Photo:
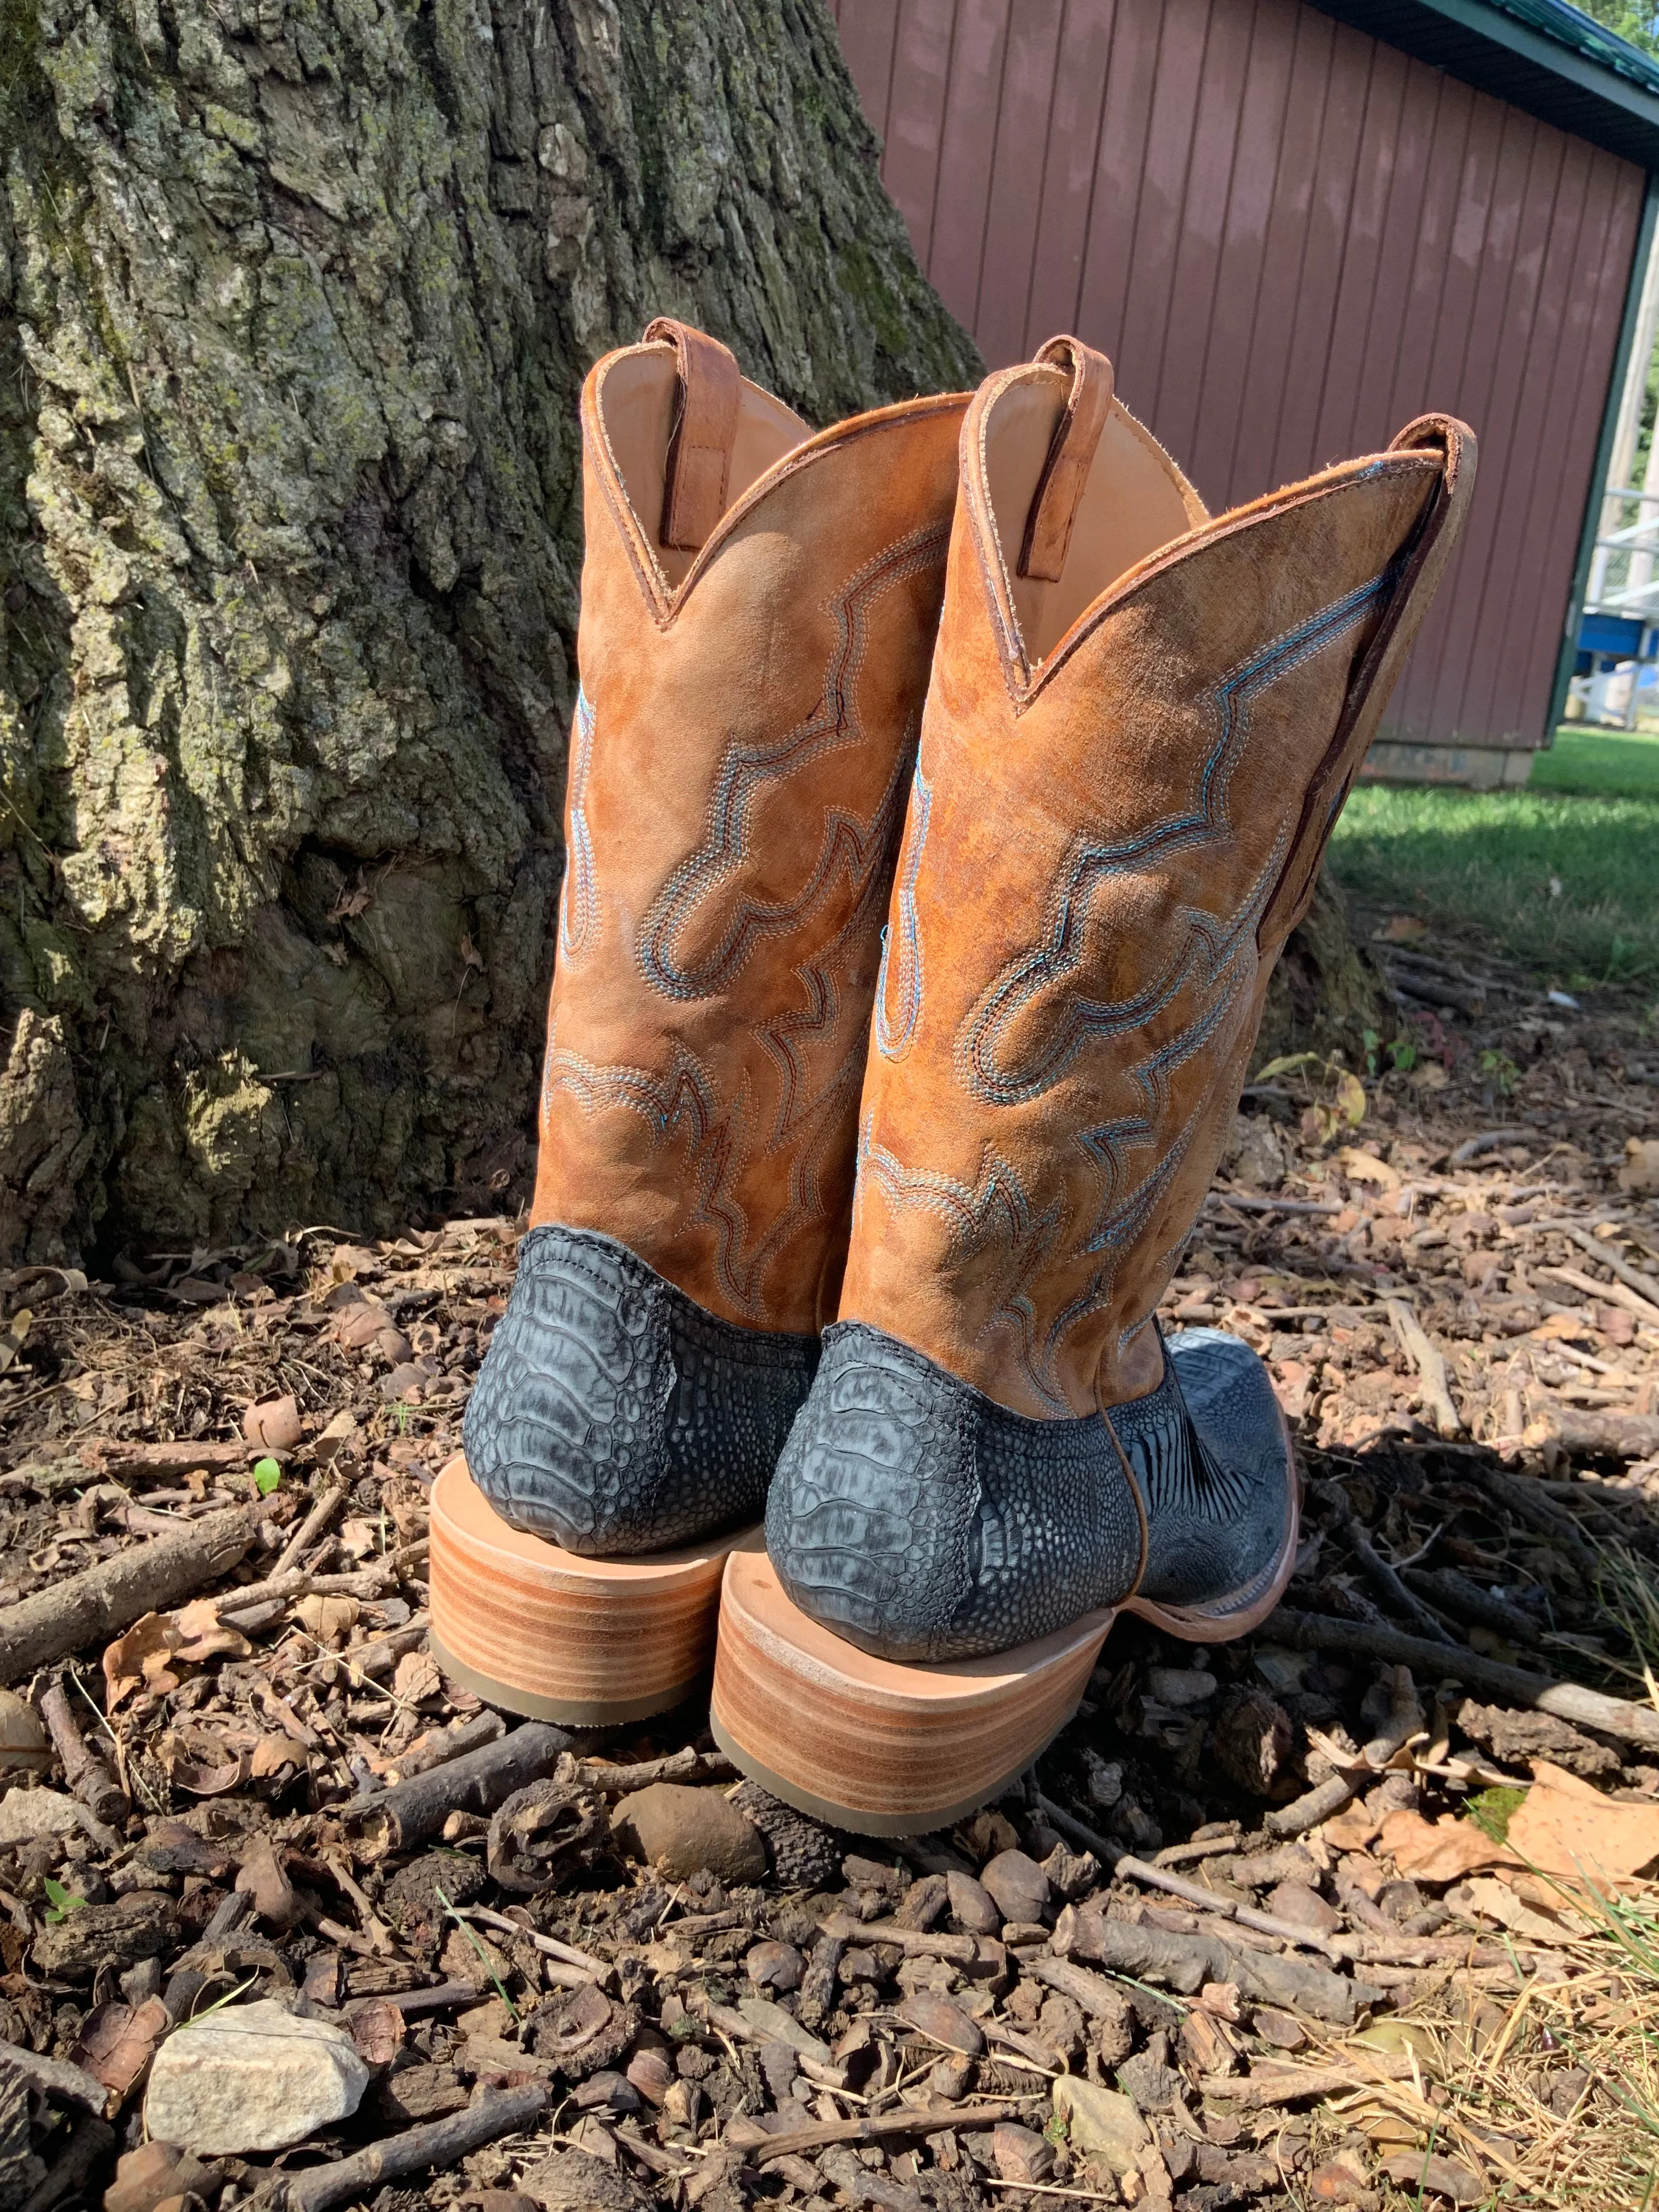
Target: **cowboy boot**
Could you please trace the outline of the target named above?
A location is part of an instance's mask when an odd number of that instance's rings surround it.
[[[1273,963],[1310,900],[1326,842],[1461,526],[1474,472],[1474,440],[1458,422],[1425,416],[1389,447],[1212,520],[1171,460],[1113,397],[1109,364],[1072,339],[983,384],[966,415],[945,601],[896,882],[860,1121],[857,1202],[839,1318],[770,1491],[765,1547],[733,1554],[727,1573],[714,1686],[715,1732],[740,1765],[800,1806],[878,1833],[932,1827],[987,1798],[1026,1765],[1074,1709],[1115,1607],[1129,1604],[1171,1633],[1210,1642],[1244,1633],[1275,1604],[1295,1558],[1298,1491],[1288,1435],[1260,1359],[1213,1330],[1161,1340],[1154,1315],[1210,1184],[1249,1063]]]
[[[586,542],[558,940],[541,1097],[538,1176],[514,1285],[465,1415],[465,1468],[447,1470],[434,1510],[434,1622],[459,1679],[549,1718],[619,1718],[672,1703],[706,1663],[726,1532],[757,1518],[778,1452],[808,1391],[845,1262],[859,1093],[879,943],[941,597],[963,395],[920,399],[858,416],[816,435],[779,400],[743,379],[724,345],[662,319],[592,368],[582,392]]]

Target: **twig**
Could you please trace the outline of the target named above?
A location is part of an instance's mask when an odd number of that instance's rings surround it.
[[[911,1929],[890,1922],[859,1923],[846,1915],[835,1915],[821,1923],[826,1935],[857,1945],[884,1944],[911,1955],[936,1956],[961,1966],[972,1965],[978,1956],[977,1940],[971,1935],[954,1935],[942,1931]]]
[[[1434,1418],[1435,1427],[1443,1438],[1462,1434],[1464,1425],[1449,1393],[1444,1359],[1424,1332],[1413,1310],[1403,1299],[1389,1297],[1383,1301],[1401,1346],[1415,1364],[1421,1381],[1425,1405]]]
[[[372,1600],[389,1581],[399,1578],[405,1569],[425,1560],[429,1551],[429,1539],[422,1539],[388,1553],[358,1571],[322,1576],[293,1569],[275,1573],[260,1582],[231,1589],[219,1596],[220,1619],[234,1626],[234,1615],[288,1599],[310,1595],[341,1595]]]
[[[1317,1216],[1334,1216],[1344,1211],[1340,1206],[1333,1202],[1299,1200],[1249,1196],[1234,1193],[1212,1190],[1206,1194],[1206,1204],[1231,1206],[1242,1212]]]
[[[1456,1640],[1439,1619],[1406,1587],[1395,1569],[1376,1551],[1345,1498],[1338,1491],[1331,1500],[1338,1516],[1341,1535],[1364,1576],[1397,1615],[1413,1623],[1424,1635],[1455,1649]]]
[[[1009,2099],[965,2106],[908,2109],[880,2115],[769,2134],[751,2120],[737,2119],[728,2125],[726,2138],[728,2146],[743,2150],[753,2163],[763,2166],[784,2155],[811,2154],[838,2143],[875,2142],[894,2136],[934,2133],[948,2129],[971,2130],[991,2126],[1005,2118],[1017,2100]]]
[[[1328,1939],[1310,1930],[1220,1895],[1164,1869],[1155,1867],[1129,1855],[1119,1860],[1115,1872],[1120,1878],[1127,1877],[1243,1926],[1304,1948],[1313,1949],[1334,1960],[1340,1955]]]
[[[1609,1302],[1631,1312],[1635,1317],[1651,1327],[1659,1328],[1659,1307],[1620,1282],[1601,1285],[1577,1268],[1565,1266],[1539,1264],[1533,1269],[1534,1274],[1558,1280],[1604,1303]]]
[[[1379,2081],[1392,2082],[1413,2079],[1411,2056],[1368,2051],[1358,2066],[1355,2058],[1319,2068],[1269,2068],[1243,2080],[1224,2075],[1201,2079],[1198,2086],[1203,2096],[1250,2107],[1272,2106],[1311,2097],[1320,2097],[1365,2086],[1368,2075]]]
[[[439,1832],[452,1812],[460,1810],[487,1816],[514,1792],[550,1772],[562,1753],[586,1750],[587,1744],[550,1723],[529,1722],[477,1750],[399,1783],[382,1795],[353,1807],[347,1821],[356,1841],[372,1858],[413,1847]]]
[[[133,1547],[45,1588],[0,1611],[0,1681],[12,1681],[94,1641],[106,1640],[149,1611],[161,1609],[222,1577],[244,1555],[254,1539],[254,1522],[248,1509],[240,1505],[217,1511],[172,1534]]]
[[[304,1554],[343,1506],[347,1493],[343,1486],[336,1486],[317,1500],[281,1553],[272,1571],[271,1581],[278,1581]]]
[[[1651,1750],[1659,1750],[1659,1711],[1591,1690],[1513,1668],[1460,1647],[1449,1652],[1445,1646],[1382,1625],[1302,1613],[1282,1607],[1273,1616],[1273,1634],[1295,1649],[1330,1651],[1403,1663],[1425,1671],[1430,1679],[1454,1678],[1466,1687],[1510,1706],[1538,1710]]]
[[[584,1979],[603,1984],[614,1971],[601,1960],[560,1940],[535,1931],[488,1907],[468,1905],[453,1909],[458,1917],[475,1921],[483,1926],[527,1940],[542,1955],[581,1971]]]
[[[520,2016],[490,1960],[488,1953],[481,1940],[465,1919],[441,1886],[434,1885],[434,1894],[444,1908],[446,1917],[452,1919],[472,1948],[505,2008],[509,2019],[516,2025]]]
[[[112,1824],[124,1820],[131,1808],[129,1798],[102,1762],[87,1746],[71,1711],[61,1682],[54,1681],[40,1694],[40,1711],[51,1735],[70,1787],[90,1813],[94,1821],[104,1832],[97,1838],[104,1849],[118,1848],[121,1838],[112,1832]]]
[[[1120,1841],[1103,1835],[1054,1802],[1039,1790],[1035,1794],[1034,1808],[1073,1843],[1093,1853],[1103,1866],[1114,1866],[1127,1848]]]
[[[1639,1296],[1659,1310],[1659,1282],[1628,1263],[1606,1240],[1599,1238],[1576,1222],[1554,1220],[1535,1222],[1528,1225],[1531,1231],[1553,1231],[1567,1236]]]
[[[331,2208],[374,2194],[378,2184],[437,2166],[447,2166],[488,2143],[523,2129],[540,2117],[551,2100],[549,2087],[537,2082],[492,2094],[461,2112],[386,2138],[337,2162],[278,2180],[266,2202],[288,2212],[331,2212]]]

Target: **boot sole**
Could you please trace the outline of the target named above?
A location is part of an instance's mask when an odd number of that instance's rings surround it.
[[[634,1559],[587,1559],[510,1526],[489,1505],[459,1455],[445,1464],[433,1487],[430,1523],[431,1650],[444,1672],[489,1704],[524,1716],[573,1727],[603,1728],[646,1718],[684,1702],[705,1682],[713,1660],[722,1572],[732,1546],[759,1532],[741,1531],[695,1546]]]
[[[1134,1595],[1123,1600],[1123,1610],[1133,1613],[1176,1639],[1202,1644],[1236,1640],[1259,1627],[1278,1607],[1293,1571],[1298,1546],[1304,1486],[1286,1418],[1279,1407],[1279,1415],[1290,1497],[1286,1537],[1268,1573],[1204,1606],[1164,1606]]]
[[[866,1653],[805,1614],[785,1594],[758,1533],[734,1547],[725,1566],[710,1721],[720,1748],[763,1787],[811,1817],[860,1834],[896,1837],[945,1828],[1006,1790],[1074,1715],[1115,1613],[1100,1609],[1052,1636],[988,1657],[936,1664],[900,1664]]]

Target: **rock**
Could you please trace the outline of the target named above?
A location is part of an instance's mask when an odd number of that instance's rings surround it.
[[[952,2104],[961,2100],[971,2087],[976,2072],[975,2062],[965,2057],[957,2056],[942,2059],[924,2079],[925,2085],[936,2100]]]
[[[737,2011],[763,2039],[781,2041],[797,2052],[823,2063],[830,2062],[830,2046],[805,2028],[782,2007],[762,1997],[745,1996],[738,2000]]]
[[[1154,1700],[1175,1711],[1183,1711],[1204,1703],[1215,1695],[1218,1685],[1215,1675],[1198,1668],[1178,1668],[1156,1666],[1148,1668],[1146,1679],[1147,1692]]]
[[[791,1944],[765,1940],[753,1946],[744,1956],[744,1969],[750,1979],[759,1988],[790,1991],[799,1988],[805,1972],[806,1962],[801,1953]]]
[[[983,1867],[980,1884],[995,1903],[1003,1922],[1042,1923],[1050,1904],[1049,1880],[1041,1866],[1023,1851],[1012,1850],[1000,1852]]]
[[[1265,1909],[1273,1915],[1312,1934],[1328,1937],[1342,1926],[1342,1915],[1314,1889],[1296,1881],[1284,1881],[1276,1886],[1265,1899]]]
[[[580,2150],[563,2148],[521,2175],[519,2187],[544,2212],[653,2212],[651,2198],[623,2172]]]
[[[1000,2177],[1006,2181],[1018,2184],[1042,2183],[1052,2175],[1055,2156],[1054,2146],[1044,2136],[1030,2129],[1011,2123],[1001,2123],[992,2130],[991,2154]]]
[[[45,1726],[36,1711],[23,1698],[10,1690],[0,1690],[0,1771],[13,1770],[44,1772],[52,1764],[53,1753]]]
[[[625,1850],[648,1865],[659,1865],[670,1880],[681,1881],[704,1869],[727,1884],[755,1884],[765,1880],[767,1870],[766,1844],[758,1828],[717,1790],[658,1782],[621,1800],[611,1816],[612,1831]]]
[[[580,2112],[605,2112],[617,2116],[636,2114],[642,2109],[643,2100],[639,2092],[623,2073],[605,2069],[592,2075],[574,2090],[573,2100]]]
[[[1116,2178],[1138,2170],[1152,2137],[1130,2097],[1072,2075],[1057,2078],[1053,2092],[1055,2113],[1066,2123],[1069,2143],[1075,2153],[1104,2165]]]
[[[161,2046],[152,2065],[144,2109],[149,2133],[213,2155],[285,2149],[356,2112],[371,2075],[347,2033],[325,2021],[293,2015],[271,1999],[217,2011],[176,2032]]]
[[[965,2011],[941,1995],[921,1992],[909,1997],[899,2008],[899,2018],[935,2042],[955,2053],[977,2058],[986,2049],[986,2039],[981,2027]]]
[[[950,1915],[959,1929],[974,1935],[995,1935],[1000,1931],[1004,1917],[987,1889],[975,1877],[953,1869],[946,1875]]]
[[[9,1789],[0,1801],[0,1849],[36,1840],[52,1840],[82,1828],[85,1825],[82,1809],[74,1798],[49,1789],[18,1786]]]
[[[40,1971],[51,1978],[76,1982],[91,1981],[100,1967],[107,1964],[117,1974],[144,1958],[161,1955],[175,1947],[178,1914],[170,1896],[151,1891],[136,1891],[107,1905],[85,1905],[69,1912],[62,1922],[44,1927],[35,1939],[32,1957]],[[166,2136],[165,2129],[152,2129],[152,2132]]]

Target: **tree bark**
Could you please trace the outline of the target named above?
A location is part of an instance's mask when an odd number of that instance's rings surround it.
[[[526,1170],[562,855],[559,830],[580,549],[576,393],[591,361],[663,311],[702,324],[811,422],[977,376],[974,349],[920,276],[821,0],[0,0],[0,1262],[66,1259],[90,1241],[228,1243],[315,1220],[382,1230],[428,1208],[496,1209]]]

